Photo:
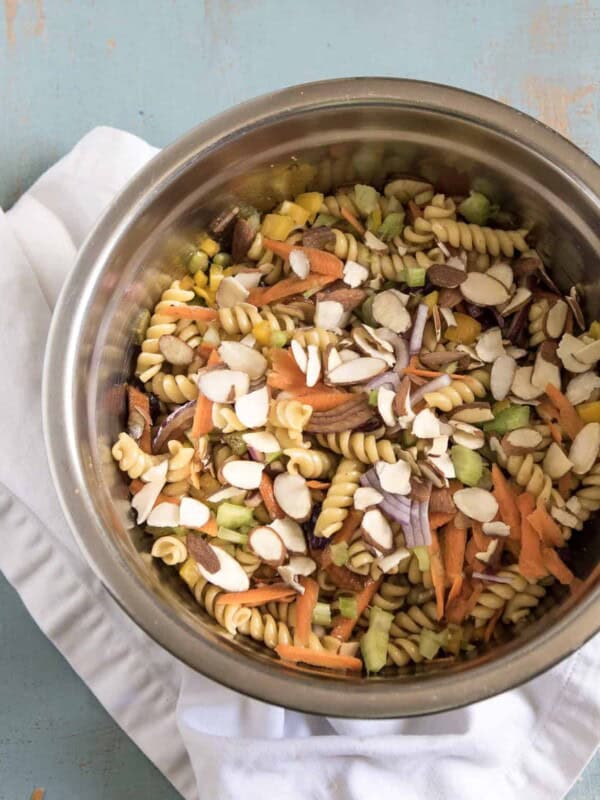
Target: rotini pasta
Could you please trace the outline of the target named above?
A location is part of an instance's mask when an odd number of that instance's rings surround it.
[[[152,377],[151,382],[151,391],[163,402],[167,404],[181,405],[189,401],[197,399],[198,393],[198,389],[196,381],[194,377],[183,375],[172,375],[161,371]]]
[[[333,457],[322,451],[304,448],[291,448],[283,451],[284,455],[288,457],[287,468],[288,472],[294,474],[298,474],[307,479],[315,479],[327,476],[333,468],[334,464]]]
[[[276,400],[271,404],[268,421],[273,427],[285,429],[292,440],[297,441],[302,439],[302,432],[310,418],[312,413],[312,407],[296,400]]]
[[[358,487],[360,477],[365,470],[359,461],[344,457],[338,466],[315,524],[315,535],[329,538],[340,529],[349,509],[352,505],[354,493]]]
[[[320,444],[336,453],[343,455],[345,459],[356,459],[364,464],[373,464],[380,460],[393,464],[397,460],[392,443],[386,439],[377,440],[374,435],[359,433],[353,433],[349,431],[342,433],[317,434],[317,439]]]
[[[477,376],[472,373],[468,382],[463,380],[459,381],[458,380],[452,381],[450,385],[443,389],[433,392],[424,395],[425,402],[431,408],[437,408],[444,412],[448,412],[464,404],[473,402],[478,398],[486,397],[487,389],[485,384],[481,379],[481,375]]]
[[[160,460],[143,451],[132,437],[125,433],[120,433],[117,441],[112,449],[113,458],[119,463],[119,468],[128,474],[130,478],[134,479],[139,477]]]
[[[481,254],[488,253],[493,256],[503,255],[509,258],[513,257],[516,251],[524,252],[529,249],[524,237],[529,233],[524,229],[513,231],[508,231],[475,225],[448,219],[439,219],[431,224],[431,230],[438,240],[456,247],[460,247],[467,251],[474,250]]]

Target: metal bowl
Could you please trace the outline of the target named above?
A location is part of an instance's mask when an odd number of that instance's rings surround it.
[[[304,190],[306,181],[323,190],[352,181],[381,181],[387,173],[418,173],[456,192],[474,185],[534,227],[540,250],[564,288],[575,282],[585,290],[588,314],[599,315],[597,255],[600,251],[600,168],[569,142],[526,115],[485,98],[444,86],[403,80],[362,78],[307,84],[262,97],[235,108],[193,130],[154,158],[117,197],[85,243],[55,311],[46,360],[43,401],[47,442],[53,476],[67,517],[89,564],[132,619],[154,639],[193,669],[238,691],[272,703],[313,713],[367,718],[408,716],[445,710],[482,699],[525,682],[577,649],[600,628],[600,590],[596,566],[600,552],[600,525],[574,537],[573,568],[583,582],[577,598],[557,597],[554,606],[514,639],[462,662],[370,678],[328,675],[313,669],[291,669],[251,641],[227,639],[197,605],[175,572],[152,562],[147,539],[131,520],[125,483],[109,451],[123,424],[123,383],[129,375],[135,350],[132,329],[141,308],[151,308],[169,279],[183,273],[182,256],[194,231],[235,198],[270,208],[284,193]]]

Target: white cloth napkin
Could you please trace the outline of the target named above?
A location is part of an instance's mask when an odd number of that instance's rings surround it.
[[[0,289],[5,311],[0,317],[0,351],[7,383],[0,399],[4,454],[0,462],[0,523],[4,544],[0,549],[0,566],[36,621],[119,724],[188,800],[376,800],[392,796],[408,800],[516,800],[526,792],[529,800],[560,800],[592,755],[600,739],[599,636],[564,663],[521,688],[468,708],[425,718],[377,722],[331,719],[302,715],[245,698],[192,672],[156,645],[128,619],[103,588],[81,556],[61,513],[47,466],[42,434],[40,399],[42,360],[51,313],[61,286],[90,227],[117,191],[157,151],[131,134],[99,127],[83,138],[73,151],[48,171],[6,215],[0,211]]]

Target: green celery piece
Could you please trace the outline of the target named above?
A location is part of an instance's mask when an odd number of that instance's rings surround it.
[[[369,619],[369,627],[367,631],[362,637],[360,643],[361,651],[366,668],[369,673],[375,673],[380,671],[385,665],[387,658],[387,651],[389,639],[389,633],[393,619],[393,615],[383,610],[376,605],[371,608]]]
[[[378,401],[378,389],[371,389],[373,390],[369,390],[368,399],[368,404],[373,407],[377,407]]]
[[[496,415],[494,419],[484,423],[482,428],[486,432],[494,432],[502,435],[518,428],[526,427],[529,423],[530,410],[528,406],[522,405],[515,405],[502,410]]]
[[[331,606],[327,603],[317,602],[312,615],[312,621],[314,624],[321,625],[325,627],[331,625]]]
[[[247,446],[242,437],[241,433],[237,432],[231,432],[233,433],[224,434],[223,438],[225,442],[231,449],[234,455],[240,456],[245,454],[247,451]]]
[[[284,347],[287,343],[287,334],[283,331],[274,331],[271,335],[271,339],[270,343],[272,347],[280,348]]]
[[[313,228],[322,227],[330,227],[334,225],[338,220],[338,218],[332,215],[324,213],[319,213],[314,222],[312,226]]]
[[[278,460],[283,455],[282,451],[277,451],[279,452],[273,453],[265,454],[265,463],[268,464]]]
[[[425,572],[429,570],[430,566],[429,549],[425,546],[419,546],[412,548],[412,552],[416,555],[420,571]]]
[[[343,566],[347,563],[348,557],[348,546],[346,542],[342,542],[330,545],[330,550],[333,562],[337,566]]]
[[[391,240],[395,237],[401,235],[403,228],[405,215],[403,211],[397,211],[392,213],[388,213],[379,227],[377,233],[378,238],[386,242]]]
[[[239,531],[233,530],[223,527],[218,527],[218,538],[219,538],[225,541],[243,545],[247,543],[248,539],[248,534]]]
[[[419,267],[408,267],[406,270],[406,282],[409,287],[413,288],[417,287],[421,287],[425,285],[425,281],[426,269]]]
[[[356,598],[355,596],[349,596],[343,595],[338,597],[338,604],[341,616],[345,618],[354,619],[358,617],[358,610]]]
[[[356,184],[354,188],[354,197],[355,203],[360,212],[365,216],[369,214],[377,207],[379,194],[374,187],[363,184]]]
[[[487,224],[492,210],[491,203],[485,195],[479,192],[473,192],[459,205],[458,209],[461,215],[470,223],[482,226]]]
[[[434,632],[424,628],[421,631],[419,639],[419,650],[422,656],[427,660],[435,658],[441,646],[440,640]]]
[[[483,470],[483,462],[481,457],[477,451],[468,448],[461,445],[454,445],[450,451],[450,457],[453,463],[455,470],[457,479],[467,486],[476,486],[482,478]]]
[[[223,502],[218,506],[216,519],[218,526],[230,529],[237,530],[244,526],[254,526],[255,522],[251,508],[237,505],[227,502]]]

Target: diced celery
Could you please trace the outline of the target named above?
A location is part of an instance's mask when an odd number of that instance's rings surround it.
[[[428,661],[436,657],[441,645],[439,640],[435,633],[424,627],[421,631],[419,639],[419,650],[422,656]]]
[[[298,195],[295,199],[295,203],[305,209],[313,218],[319,212],[324,200],[324,195],[319,192],[308,192]]]
[[[234,455],[240,456],[245,454],[247,451],[247,446],[242,437],[241,433],[237,432],[233,432],[222,435],[225,442],[231,449]]]
[[[237,530],[241,527],[247,525],[254,526],[255,522],[253,515],[252,509],[244,506],[240,506],[227,502],[223,502],[218,506],[217,513],[217,526]]]
[[[377,407],[378,403],[378,389],[371,389],[373,390],[369,390],[368,398],[368,402],[370,406],[375,407]]]
[[[374,210],[370,212],[367,218],[367,222],[366,226],[369,231],[376,233],[380,227],[382,223],[382,217],[380,208],[377,205]]]
[[[488,467],[483,467],[481,477],[477,484],[478,487],[486,490],[490,490],[493,488],[493,484],[491,476],[491,472]]]
[[[144,530],[151,535],[160,537],[168,535],[175,536],[184,537],[187,533],[187,529],[180,526],[170,527],[158,527],[146,525]]]
[[[328,603],[318,602],[313,610],[312,619],[312,623],[326,627],[331,624],[331,607]]]
[[[395,211],[395,212],[387,214],[377,231],[377,237],[386,242],[390,241],[397,236],[401,235],[403,228],[405,215],[403,211]]]
[[[421,287],[425,285],[425,281],[426,269],[419,267],[408,267],[406,270],[406,282],[409,287]]]
[[[362,321],[366,324],[372,327],[376,327],[379,325],[374,318],[372,311],[372,307],[374,299],[374,295],[370,295],[364,300],[357,313]]]
[[[482,477],[483,465],[482,459],[478,452],[461,445],[454,445],[450,451],[450,457],[453,463],[455,470],[457,479],[467,486],[476,486]]]
[[[502,435],[516,429],[527,426],[529,422],[530,410],[528,406],[522,405],[515,405],[504,409],[497,414],[493,420],[484,423],[483,428],[484,432],[494,432]]]
[[[247,543],[248,538],[248,534],[244,533],[224,527],[218,527],[218,538],[230,542],[243,545]]]
[[[332,558],[333,563],[337,566],[343,566],[347,563],[348,557],[348,546],[346,542],[341,542],[339,543],[330,545],[330,550]]]
[[[421,572],[427,572],[430,568],[430,561],[428,548],[425,546],[418,546],[411,549],[417,558],[419,568]]]
[[[230,254],[222,251],[222,252],[217,253],[213,259],[213,263],[223,267],[229,267],[232,263],[232,258]]]
[[[334,225],[338,220],[338,218],[332,215],[325,213],[319,213],[315,220],[312,227],[330,227]]]
[[[309,217],[309,212],[303,207],[293,202],[285,200],[281,205],[279,212],[282,214],[291,218],[297,227],[302,227],[307,224]]]
[[[294,227],[294,222],[291,217],[273,213],[265,215],[261,228],[263,235],[268,238],[278,241],[284,241],[290,234]]]
[[[492,406],[492,411],[495,417],[502,411],[511,406],[510,400],[504,399],[505,400],[495,402]]]
[[[266,464],[270,464],[277,460],[281,458],[282,454],[282,450],[278,452],[265,454],[265,462]]]
[[[198,581],[200,576],[197,565],[197,563],[194,559],[190,557],[183,563],[179,569],[179,574],[192,591]]]
[[[479,192],[473,192],[459,205],[458,210],[468,222],[478,225],[487,225],[492,208],[491,203],[485,195]]]
[[[287,334],[283,331],[272,331],[270,338],[270,346],[279,348],[284,347],[287,343],[288,339]]]
[[[393,615],[383,610],[377,606],[373,606],[370,611],[369,622],[369,627],[366,633],[362,636],[360,644],[363,658],[367,671],[371,673],[375,673],[381,670],[385,665],[387,658],[387,651],[389,639],[389,633],[393,619]]]
[[[377,207],[378,203],[379,194],[374,187],[363,184],[356,184],[354,188],[354,197],[355,203],[362,215],[366,216],[372,212]]]
[[[358,610],[356,598],[355,596],[342,595],[338,597],[338,604],[340,613],[344,618],[355,619],[358,615]]]

